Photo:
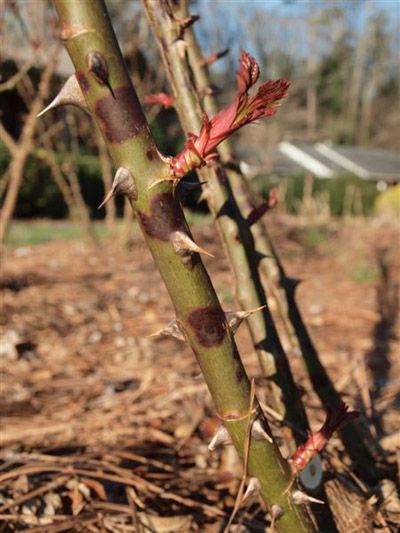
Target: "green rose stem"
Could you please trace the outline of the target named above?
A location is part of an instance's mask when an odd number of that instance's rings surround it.
[[[270,436],[271,431],[256,401],[250,416],[250,383],[243,366],[231,332],[207,273],[198,254],[192,252],[187,244],[190,233],[179,203],[174,195],[170,184],[161,182],[151,187],[157,181],[168,176],[170,169],[169,162],[159,154],[124,64],[103,0],[54,0],[61,24],[61,36],[75,66],[75,77],[84,96],[89,111],[99,127],[114,163],[119,169],[116,176],[116,186],[129,192],[129,198],[134,208],[147,243],[173,302],[179,327],[196,356],[216,406],[217,413],[242,458],[249,416],[253,417],[252,428],[258,427],[261,431],[251,433],[248,461],[248,472],[259,479],[261,495],[271,512],[277,517],[276,529],[281,532],[310,532],[315,530],[304,507],[293,502],[290,487],[292,476],[288,462],[283,459],[275,442]]]
[[[260,220],[251,226],[256,251],[266,257],[258,265],[264,277],[268,291],[276,303],[277,310],[287,333],[290,344],[293,349],[300,349],[307,374],[314,389],[325,409],[337,410],[341,403],[341,398],[322,364],[296,300],[296,290],[298,282],[288,276],[264,223]],[[348,453],[366,479],[375,480],[381,476],[377,467],[376,461],[366,443],[374,441],[367,429],[359,419],[355,419],[338,431]],[[192,89],[203,96],[203,108],[211,117],[219,111],[214,94],[209,90],[210,82],[207,66],[192,28],[188,27],[184,33],[188,61],[191,71]],[[225,171],[236,202],[243,216],[247,217],[254,207],[248,183],[237,166],[233,164],[232,149],[231,143],[229,139],[219,145],[218,149],[221,159],[225,164]],[[174,3],[169,16],[185,19],[189,17],[187,0],[179,0]]]
[[[236,297],[243,310],[264,307],[260,311],[249,316],[247,321],[254,346],[260,360],[263,372],[271,379],[267,392],[267,400],[270,406],[277,410],[293,428],[299,428],[300,432],[293,434],[298,441],[303,440],[303,433],[308,427],[307,418],[291,373],[290,367],[270,312],[258,269],[260,258],[256,253],[249,223],[243,218],[234,198],[224,167],[216,161],[198,170],[200,182],[205,182],[205,196],[217,223],[236,282]],[[186,134],[191,131],[198,132],[202,124],[200,116],[201,102],[192,79],[185,52],[184,41],[186,30],[182,32],[182,25],[191,18],[178,19],[173,16],[169,3],[163,1],[144,0],[145,9],[152,29],[159,45],[165,68],[173,93],[174,104]],[[285,432],[289,446],[293,450],[294,443],[287,428]]]

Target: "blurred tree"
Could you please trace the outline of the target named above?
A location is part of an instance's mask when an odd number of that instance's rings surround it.
[[[388,48],[387,21],[386,17],[384,13],[379,13],[368,20],[368,25],[370,37],[368,59],[366,65],[365,79],[361,96],[361,106],[360,125],[357,138],[362,142],[368,141],[370,137],[373,111],[373,103],[378,94],[383,81],[388,61],[389,52]]]

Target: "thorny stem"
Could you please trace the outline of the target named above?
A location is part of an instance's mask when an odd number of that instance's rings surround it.
[[[292,349],[300,349],[308,376],[315,391],[325,409],[338,409],[341,403],[341,398],[320,360],[317,350],[302,316],[301,312],[296,300],[296,281],[288,276],[265,225],[264,221],[259,221],[251,227],[256,250],[265,257],[258,265],[264,276],[269,294],[274,300],[281,319],[286,331]],[[355,463],[360,465],[360,470],[366,478],[376,479],[378,473],[376,465],[376,461],[365,443],[368,431],[357,418],[338,431],[350,456]],[[218,108],[215,97],[209,90],[210,82],[207,65],[204,65],[202,53],[192,28],[188,28],[185,32],[185,40],[187,44],[187,56],[198,91],[204,92],[203,101],[204,110],[211,116],[216,114]],[[234,162],[231,143],[229,138],[218,147],[218,151],[225,166],[226,173],[236,201],[243,216],[247,217],[254,208],[254,204],[248,184],[238,166]],[[187,0],[179,0],[179,9],[182,17],[188,17],[188,6]]]
[[[132,202],[145,238],[173,302],[178,322],[200,365],[220,418],[228,430],[239,454],[243,455],[250,400],[250,383],[212,285],[198,254],[193,254],[184,261],[173,246],[173,238],[176,232],[190,233],[180,205],[172,193],[171,184],[161,182],[149,189],[151,184],[168,175],[169,165],[159,153],[150,132],[135,91],[128,76],[103,0],[54,0],[61,24],[61,36],[75,66],[77,79],[84,94],[89,110],[101,131],[115,165],[124,168],[131,174],[136,192]],[[249,457],[249,472],[260,480],[262,497],[270,509],[277,504],[284,513],[275,526],[279,532],[310,532],[314,529],[303,507],[292,502],[290,493],[284,492],[292,480],[288,463],[283,459],[275,442],[251,438]],[[255,401],[255,414],[270,435],[270,429]],[[99,59],[95,71],[90,60],[94,51]]]
[[[300,440],[304,431],[308,428],[307,418],[303,407],[283,348],[270,312],[258,269],[259,259],[255,251],[253,237],[248,223],[242,216],[235,199],[224,167],[217,161],[198,170],[200,182],[206,182],[206,197],[209,206],[215,217],[236,281],[236,296],[243,309],[265,307],[247,319],[251,336],[264,372],[270,379],[267,401],[276,410],[282,414],[292,427],[300,429],[298,433],[294,433],[296,440]],[[173,14],[174,8],[166,1],[144,0],[145,9],[155,36],[159,45],[165,68],[173,93],[174,103],[185,132],[198,132],[201,125],[201,101],[188,64],[186,54],[182,52],[186,30],[177,43],[176,38],[179,32],[179,18]],[[286,429],[286,435],[289,439],[289,447],[295,443],[290,440],[290,431]]]

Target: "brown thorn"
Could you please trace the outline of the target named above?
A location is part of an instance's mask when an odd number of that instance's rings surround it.
[[[105,197],[101,203],[98,207],[97,210],[99,210],[107,204],[115,195],[115,191],[112,187],[108,193],[107,193]]]
[[[257,308],[245,311],[240,311],[226,312],[226,317],[228,321],[230,327],[233,333],[237,333],[236,332],[244,320],[256,312],[260,311],[266,307],[266,304]]]
[[[63,105],[74,105],[80,108],[89,114],[89,111],[84,97],[82,91],[76,78],[75,74],[72,74],[67,80],[56,97],[52,101],[49,105],[38,114],[37,117],[38,118],[42,116],[47,112],[52,109],[54,109]]]
[[[148,337],[165,336],[171,336],[181,341],[185,341],[186,340],[180,328],[176,319],[174,319],[168,323],[167,326],[152,334],[148,335]]]
[[[189,235],[181,231],[174,231],[171,236],[171,241],[174,248],[177,254],[183,256],[194,253],[204,254],[211,257],[215,256],[200,247],[193,241]]]
[[[173,19],[172,25],[175,30],[177,36],[175,40],[182,40],[184,33],[185,30],[191,26],[198,20],[200,19],[200,15],[193,15],[180,19]]]
[[[228,48],[218,52],[217,52],[206,57],[201,60],[200,64],[201,68],[212,64],[229,53],[229,48]]]
[[[198,15],[193,15],[180,19],[176,21],[179,26],[182,30],[184,30],[188,28],[194,24],[194,23],[200,19],[200,16]]]
[[[115,175],[112,186],[110,190],[98,208],[101,209],[110,199],[116,195],[120,194],[126,196],[131,203],[137,199],[137,191],[135,183],[133,177],[131,173],[128,168],[123,167],[119,167]]]

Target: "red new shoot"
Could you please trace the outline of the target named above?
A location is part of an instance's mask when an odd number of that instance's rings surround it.
[[[336,411],[328,410],[325,422],[319,431],[310,435],[305,443],[299,446],[294,454],[289,459],[292,469],[296,473],[302,471],[313,458],[316,455],[322,452],[333,433],[341,428],[352,420],[359,416],[359,411],[348,411],[349,407],[342,401]]]
[[[240,68],[237,74],[237,94],[229,107],[223,109],[211,119],[204,113],[202,117],[203,123],[199,135],[190,133],[184,149],[171,160],[171,172],[173,180],[179,179],[185,175],[191,170],[203,166],[208,161],[217,157],[216,147],[240,128],[245,125],[264,117],[274,115],[281,100],[287,96],[287,92],[290,82],[284,79],[271,80],[262,84],[254,96],[249,96],[248,91],[258,80],[260,72],[259,67],[255,59],[248,52],[242,51],[240,62]]]

